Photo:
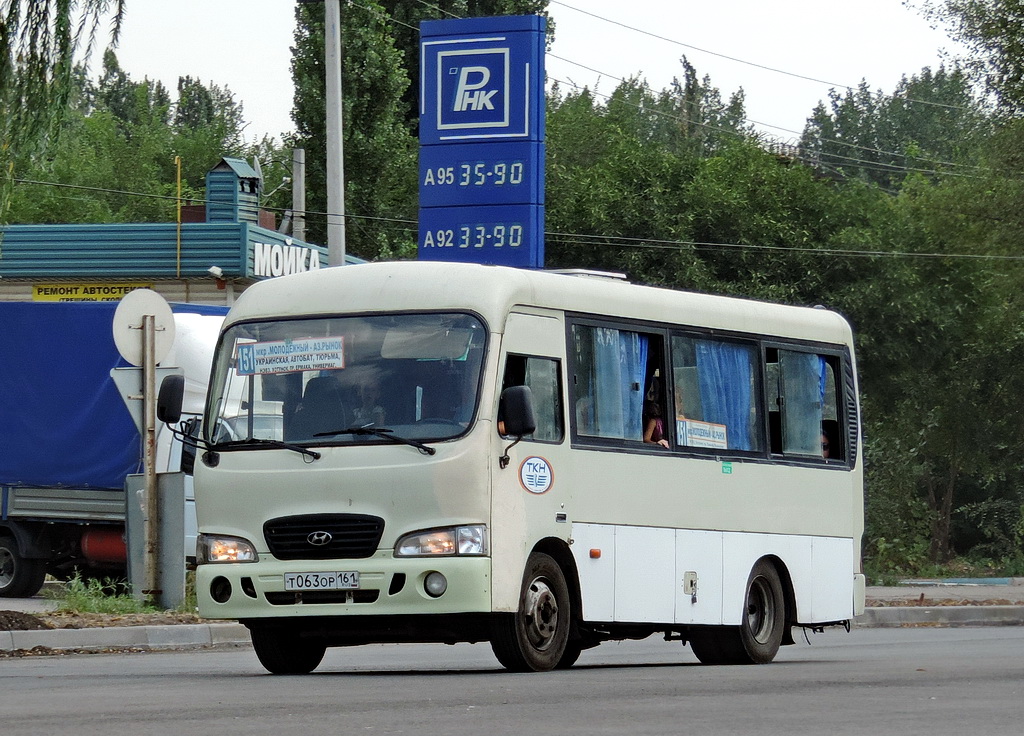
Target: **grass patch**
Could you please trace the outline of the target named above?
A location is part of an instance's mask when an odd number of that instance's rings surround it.
[[[902,567],[881,567],[868,558],[864,558],[864,569],[869,585],[894,586],[907,579],[989,578],[1014,577],[1024,577],[1024,553],[1015,556],[997,559],[979,558],[956,558],[943,564],[924,563]]]
[[[153,613],[159,610],[125,593],[123,583],[109,579],[82,578],[76,574],[59,588],[48,591],[46,595],[58,603],[56,611],[71,613],[130,614],[139,613]]]
[[[185,577],[185,598],[175,610],[180,613],[196,613],[198,608],[195,583],[196,575],[195,570],[186,570]]]

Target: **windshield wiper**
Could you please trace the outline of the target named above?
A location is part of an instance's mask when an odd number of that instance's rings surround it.
[[[243,440],[234,440],[209,446],[209,450],[216,452],[232,451],[253,449],[272,448],[288,449],[316,460],[323,456],[318,452],[308,448],[274,439],[256,438],[250,438]]]
[[[416,440],[396,435],[392,429],[375,427],[371,425],[365,425],[330,431],[314,433],[313,437],[323,437],[341,434],[366,435],[376,436],[396,443],[409,445],[416,448],[425,455],[432,455],[436,454],[436,449]]]

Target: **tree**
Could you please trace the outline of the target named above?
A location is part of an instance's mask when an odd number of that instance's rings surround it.
[[[349,224],[347,250],[363,257],[391,256],[415,242],[416,163],[414,142],[399,111],[399,102],[409,84],[409,76],[401,65],[401,57],[391,38],[386,16],[378,5],[371,2],[360,7],[346,6],[342,19],[343,57],[345,206]],[[308,211],[326,214],[326,162],[324,48],[323,7],[318,4],[304,4],[297,7],[298,22],[292,68],[296,91],[293,119],[296,124],[295,145],[306,149]],[[326,216],[307,216],[307,229],[310,240],[326,242]],[[405,219],[409,224],[394,221]]]
[[[890,189],[899,188],[909,170],[947,172],[955,175],[970,174],[982,143],[991,130],[991,125],[972,89],[966,73],[959,66],[940,66],[936,72],[926,67],[919,74],[903,78],[892,95],[871,91],[865,82],[841,95],[833,89],[829,93],[829,105],[820,102],[809,119],[801,139],[800,155],[830,176],[845,178],[854,177]]]
[[[211,83],[208,87],[190,75],[178,78],[176,102],[172,106],[171,126],[172,136],[172,155],[181,156],[184,180],[197,187],[204,186],[206,174],[220,157],[229,155],[252,159],[261,148],[274,148],[272,141],[266,140],[254,146],[247,145],[243,136],[245,122],[242,104],[236,101],[230,89]],[[259,151],[267,158],[260,158],[261,162],[269,162],[273,156],[269,151]],[[264,190],[268,191],[269,182],[264,180]]]
[[[921,4],[927,16],[947,27],[952,36],[967,47],[970,67],[979,82],[992,96],[999,110],[1012,115],[1018,115],[1024,111],[1024,26],[1021,21],[1024,4],[1019,0],[930,0]]]
[[[733,95],[727,106],[706,77],[698,85],[696,72],[687,64],[685,81],[657,94],[637,79],[623,81],[604,104],[597,103],[589,89],[564,95],[557,86],[548,99],[547,184],[547,260],[551,266],[577,266],[627,272],[636,280],[687,288],[801,301],[817,295],[819,283],[808,283],[810,255],[780,251],[781,247],[812,249],[821,246],[843,219],[835,214],[837,196],[806,169],[788,164],[760,148],[743,123],[742,94]]]
[[[588,89],[563,95],[557,85],[548,97],[546,183],[546,261],[550,267],[580,267],[651,275],[651,281],[664,284],[691,274],[694,253],[681,249],[658,251],[642,247],[644,240],[687,239],[690,231],[680,205],[697,166],[694,156],[672,147],[674,139],[662,126],[674,124],[675,116],[662,121],[656,109],[660,100],[644,83],[634,78],[621,83],[605,104],[599,104]],[[652,266],[660,261],[662,272]]]
[[[91,48],[101,19],[113,5],[112,38],[116,41],[124,11],[124,0],[80,0],[78,4],[62,0],[0,0],[0,222],[4,222],[17,168],[55,139],[68,102],[74,76],[74,56],[82,47]]]
[[[213,85],[206,87],[188,75],[179,79],[177,99],[172,99],[163,86],[145,79],[138,83],[120,68],[115,53],[108,51],[98,83],[93,83],[82,73],[77,73],[70,98],[73,103],[64,117],[61,137],[50,144],[46,157],[36,157],[25,164],[22,179],[56,183],[63,186],[20,184],[13,190],[10,210],[11,220],[20,223],[79,222],[165,222],[175,218],[175,155],[182,159],[183,193],[186,198],[203,199],[206,172],[224,155],[251,157],[257,149],[245,145],[241,135],[242,111],[229,90]],[[262,141],[257,148],[267,162],[276,155],[273,141]],[[279,169],[269,166],[268,176],[280,181]]]

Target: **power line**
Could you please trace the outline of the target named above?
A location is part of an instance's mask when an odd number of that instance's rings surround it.
[[[26,179],[14,178],[13,182],[21,184],[46,186],[105,194],[111,194],[162,200],[186,204],[205,205],[211,201],[204,198],[184,196],[180,198],[173,196],[89,186]],[[416,220],[396,218],[379,217],[346,213],[343,217],[362,220],[392,222],[406,224],[418,224]],[[302,213],[307,216],[322,217],[341,217],[338,214],[311,210],[306,210]],[[259,208],[266,211],[282,213],[293,211],[289,208],[262,206]]]
[[[552,231],[545,231],[545,238],[553,238],[555,242],[565,245],[605,246],[661,250],[678,250],[689,248],[811,254],[838,257],[850,257],[944,259],[1009,262],[1024,261],[1024,256],[960,253],[923,253],[908,251],[881,251],[835,248],[816,248],[797,246],[768,245],[628,237],[624,236],[608,236]],[[176,197],[93,187],[20,179],[13,179],[16,183],[37,185],[176,201]],[[346,213],[345,217],[367,221],[391,223],[402,226],[396,229],[412,233],[418,221],[404,218],[357,215]],[[307,216],[328,217],[333,213],[314,211],[306,211]],[[202,202],[207,200],[181,198],[183,201]],[[280,208],[265,208],[274,211],[284,211]]]
[[[355,0],[348,0],[349,4],[358,7],[379,17],[385,21],[391,22],[408,28],[418,33],[419,29],[412,25],[396,19],[385,11],[381,9],[375,8],[361,4]]]
[[[420,4],[435,10],[454,19],[461,19],[461,17],[436,5],[425,0],[417,0]]]
[[[706,49],[689,44],[643,29],[632,26],[568,4],[559,0],[549,0],[550,4],[558,5],[616,26],[672,44],[756,68],[836,88],[836,87],[853,91],[856,87],[846,84],[829,81],[764,65]],[[903,99],[921,104],[951,109],[966,109],[958,106],[907,97]]]
[[[825,156],[850,162],[859,168],[890,173],[903,172],[909,172],[971,178],[980,178],[968,174],[956,172],[941,172],[937,170],[903,166],[845,156],[835,153],[824,153]],[[690,124],[743,139],[744,135],[738,131],[713,125],[695,120],[686,120]],[[653,109],[646,109],[637,104],[622,100],[621,102],[630,106],[657,117],[662,117],[672,120],[679,120],[676,116]],[[591,90],[587,87],[567,80],[552,78],[555,82],[569,85],[577,89],[585,91],[611,101],[612,96]],[[813,161],[804,156],[795,156],[806,164],[813,165]],[[902,154],[879,152],[900,158]],[[748,122],[752,122],[744,118]]]
[[[601,245],[668,250],[679,250],[685,247],[731,250],[749,250],[851,257],[872,257],[974,260],[1015,261],[1024,261],[1024,256],[981,254],[921,253],[910,251],[879,251],[837,248],[815,248],[796,246],[763,245],[658,239],[611,236],[593,236],[575,233],[550,232],[545,232],[545,237],[569,238],[558,242],[569,245]]]

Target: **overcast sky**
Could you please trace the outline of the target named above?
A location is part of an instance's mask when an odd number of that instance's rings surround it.
[[[681,75],[680,57],[685,54],[702,77],[707,73],[724,98],[741,87],[745,90],[747,117],[783,140],[798,137],[815,104],[826,97],[830,86],[856,85],[864,78],[872,88],[891,92],[901,77],[940,63],[940,51],[954,48],[948,38],[900,0],[699,0],[569,0],[550,3],[550,13],[556,24],[556,40],[546,61],[549,78],[588,86],[609,95],[621,78],[639,74],[657,90],[669,85],[673,77]],[[229,88],[244,107],[248,139],[267,134],[277,137],[293,128],[290,118],[293,92],[289,67],[294,28],[294,0],[129,0],[118,57],[123,68],[135,79],[160,79],[173,92],[178,76],[188,75]],[[343,12],[365,13],[357,1]]]

